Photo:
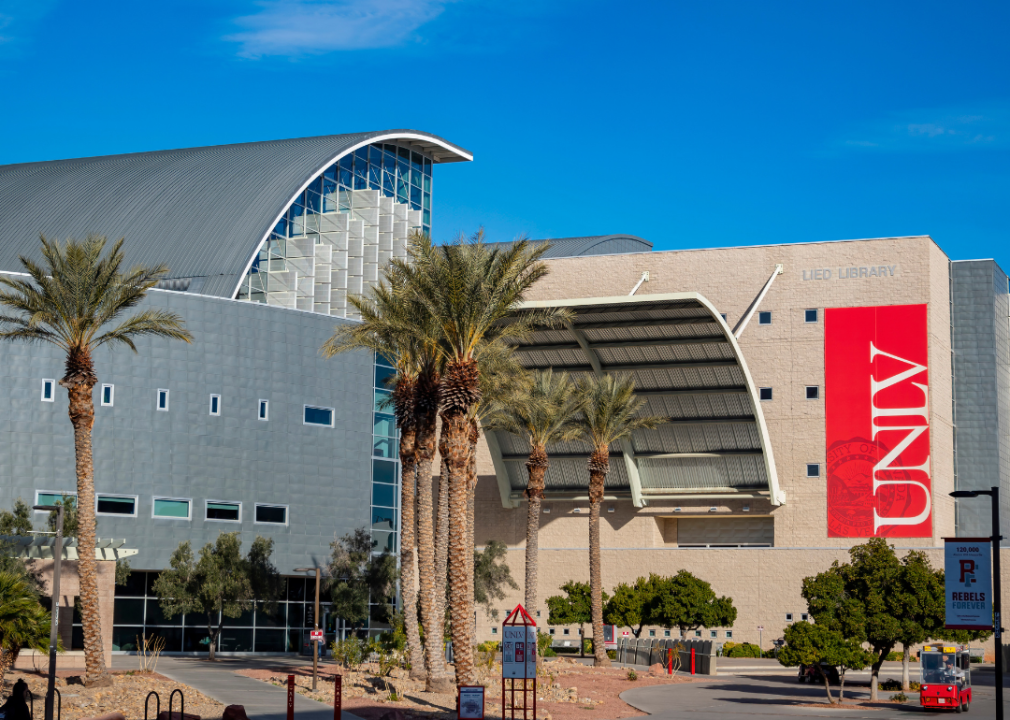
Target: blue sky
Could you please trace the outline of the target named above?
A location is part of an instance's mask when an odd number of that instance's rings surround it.
[[[474,152],[475,163],[439,167],[435,176],[434,232],[438,240],[483,225],[493,240],[631,232],[663,249],[930,234],[952,258],[996,257],[1010,271],[1010,45],[1005,38],[1010,6],[1004,2],[627,2],[488,0],[210,0],[151,3],[0,0],[0,84],[5,102],[0,118],[0,164],[5,163],[392,128],[432,131]]]

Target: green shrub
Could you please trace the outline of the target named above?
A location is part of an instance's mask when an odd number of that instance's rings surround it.
[[[331,644],[331,650],[333,658],[339,663],[353,671],[357,669],[363,661],[366,649],[365,643],[360,639],[355,636],[351,636],[343,640],[337,640]]]
[[[903,660],[903,653],[899,651],[892,651],[884,658],[888,661],[895,661],[899,662]]]
[[[550,646],[547,646],[541,654],[541,657],[557,657],[558,653]]]
[[[612,660],[616,660],[617,656],[616,650],[606,650],[608,658]]]
[[[733,658],[762,658],[762,651],[757,645],[745,642],[740,644],[734,643],[726,643],[723,647],[723,656]]]
[[[970,662],[973,663],[982,663],[985,659],[981,656],[971,656],[970,658]]]
[[[486,642],[479,643],[477,647],[480,652],[487,653],[495,653],[499,651],[499,641],[484,641]]]
[[[545,653],[551,646],[554,638],[548,633],[542,632],[538,629],[537,634],[537,654],[543,657],[549,656]]]
[[[897,703],[904,703],[908,701],[908,697],[903,692],[899,692],[890,696],[890,701]]]
[[[637,681],[638,677],[634,669],[629,669],[627,672],[627,679],[630,681]]]

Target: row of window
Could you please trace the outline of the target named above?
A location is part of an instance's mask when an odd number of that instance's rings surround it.
[[[816,385],[814,386],[805,386],[805,397],[809,400],[816,400],[820,399],[820,387]],[[773,389],[770,387],[759,387],[759,399],[762,401],[773,401]]]
[[[334,408],[308,405],[303,405],[303,424],[330,427],[334,427]],[[46,402],[55,402],[55,379],[42,379],[41,401]],[[170,407],[170,389],[158,389],[156,396],[156,407],[158,411],[168,412]],[[114,407],[115,386],[111,384],[103,384],[101,388],[101,406]],[[220,416],[222,412],[222,396],[218,394],[210,394],[208,408],[210,416]],[[257,409],[257,418],[262,421],[269,421],[269,400],[259,399]]]
[[[96,514],[101,515],[121,517],[138,517],[139,496],[97,493],[95,501]],[[188,521],[192,519],[192,499],[154,496],[152,500],[152,518],[184,520]],[[242,522],[242,502],[206,500],[204,519],[208,521],[235,522]],[[288,505],[254,503],[254,523],[261,524],[288,525]],[[36,494],[36,505],[51,505],[65,497],[76,497],[77,492],[38,490]]]
[[[804,309],[804,323],[818,323],[819,313],[817,309]],[[758,316],[758,321],[759,325],[768,325],[772,324],[772,311],[759,311]]]

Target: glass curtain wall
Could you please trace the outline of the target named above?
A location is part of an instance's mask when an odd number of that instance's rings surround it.
[[[274,228],[239,288],[236,298],[350,318],[357,317],[346,301],[347,293],[361,294],[377,282],[380,269],[393,257],[406,257],[406,243],[414,231],[431,232],[432,159],[411,149],[388,143],[378,143],[358,149],[328,168],[297,197]]]
[[[398,452],[398,435],[392,406],[387,403],[392,391],[389,383],[395,375],[395,371],[387,360],[378,354],[375,361],[374,378],[371,526],[374,554],[386,552],[398,554],[400,479]],[[385,627],[385,599],[371,598],[370,627],[374,629]]]

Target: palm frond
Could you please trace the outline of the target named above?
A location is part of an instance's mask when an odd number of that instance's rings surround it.
[[[665,421],[663,417],[637,415],[646,401],[634,395],[634,379],[629,375],[607,375],[579,380],[576,384],[576,392],[580,399],[581,412],[576,423],[582,437],[596,448],[607,447],[612,443],[630,436],[634,430],[653,428]]]

